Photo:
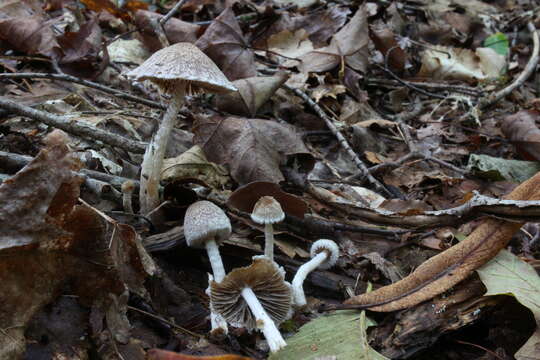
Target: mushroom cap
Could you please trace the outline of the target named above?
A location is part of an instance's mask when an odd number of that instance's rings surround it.
[[[238,327],[245,327],[249,330],[257,328],[256,320],[241,294],[243,289],[247,287],[251,288],[264,309],[273,321],[277,325],[289,318],[292,305],[291,288],[289,284],[285,282],[284,278],[276,263],[264,257],[253,258],[253,263],[247,267],[237,268],[231,271],[220,283],[212,282],[210,298],[215,311],[219,313],[232,325]]]
[[[231,233],[231,224],[229,219],[222,209],[211,202],[203,200],[196,202],[189,206],[186,212],[184,220],[184,233],[188,246],[196,248],[204,248],[206,240],[213,238],[219,244],[229,237]]]
[[[274,197],[268,196],[262,196],[255,204],[251,215],[251,219],[255,222],[259,224],[273,224],[281,221],[285,218],[285,214],[282,209],[280,204]]]
[[[223,93],[237,90],[234,86],[225,76],[213,61],[207,56],[196,46],[190,43],[184,42],[180,42],[162,49],[151,55],[143,64],[125,74],[137,81],[149,80],[155,83],[165,91],[172,90],[178,82],[188,82],[193,92],[205,92]]]
[[[129,193],[134,191],[135,187],[135,182],[131,180],[127,180],[123,182],[121,186],[121,191],[124,193]]]
[[[326,259],[319,267],[321,269],[328,269],[335,265],[339,257],[339,247],[334,241],[326,239],[320,239],[312,244],[310,252],[311,258],[315,257],[319,252],[326,251],[328,255]]]

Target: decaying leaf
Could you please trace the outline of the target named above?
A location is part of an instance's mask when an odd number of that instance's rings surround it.
[[[283,56],[277,56],[276,59],[279,63],[283,63],[284,66],[289,67],[297,66],[301,62],[299,58],[314,49],[313,45],[308,36],[309,35],[305,29],[297,29],[294,33],[286,29],[269,37],[267,43],[269,50]],[[296,58],[299,60],[288,59],[283,57]]]
[[[148,273],[143,262],[142,248],[136,245],[140,241],[132,227],[108,223],[94,210],[86,206],[76,206],[82,179],[73,174],[78,166],[67,146],[67,136],[56,130],[46,138],[47,147],[29,164],[12,177],[0,184],[0,256],[4,259],[0,264],[0,280],[4,289],[0,294],[2,309],[0,313],[0,328],[5,329],[0,339],[0,358],[19,358],[25,349],[24,332],[28,322],[34,314],[61,294],[60,288],[71,279],[71,293],[76,295],[79,302],[86,305],[97,303],[104,307],[110,306],[110,295],[121,294],[127,289],[144,296],[143,282]]]
[[[346,300],[347,304],[360,305],[374,311],[393,311],[413,306],[431,298],[447,290],[470,275],[475,270],[497,255],[500,250],[504,248],[514,234],[524,223],[509,222],[493,219],[487,219],[479,226],[464,240],[443,252],[431,258],[418,267],[415,271],[402,280],[369,293],[356,296]],[[540,200],[540,172],[533,177],[521,184],[508,195],[504,199],[517,200]]]
[[[232,92],[215,97],[215,103],[217,108],[237,115],[248,116],[255,116],[257,110],[269,100],[280,86],[287,81],[289,77],[287,73],[283,72],[273,76],[259,77],[255,77],[233,81],[234,86],[239,90],[236,92]]]
[[[209,160],[222,165],[228,165],[233,179],[240,184],[263,180],[277,183],[283,180],[284,178],[279,168],[282,163],[286,161],[287,156],[305,154],[309,157],[309,153],[301,139],[296,133],[294,127],[269,120],[214,116],[208,118],[198,117],[194,125],[195,143],[201,146]]]
[[[60,55],[60,48],[54,34],[52,29],[40,15],[33,15],[35,16],[15,17],[6,18],[0,20],[0,39],[9,44],[12,48],[29,55],[40,54],[55,59]]]
[[[536,122],[540,117],[537,111],[523,110],[511,115],[505,117],[501,125],[501,130],[503,133],[514,145],[519,154],[526,160],[531,160],[540,161],[540,129],[537,127]]]
[[[368,30],[367,17],[364,6],[360,6],[356,13],[346,25],[337,33],[333,37],[329,46],[317,49],[303,56],[301,67],[302,71],[308,71],[321,72],[333,69],[336,66],[345,64],[355,70],[364,72],[367,68],[369,35]]]
[[[502,180],[518,182],[522,182],[530,178],[540,170],[540,163],[531,161],[511,160],[493,157],[486,155],[479,155],[473,154],[469,157],[469,161],[467,166],[469,170],[477,175],[492,181],[500,181]]]
[[[230,181],[227,170],[220,166],[207,160],[200,146],[196,145],[190,149],[175,158],[164,159],[163,168],[161,178],[163,181],[170,182],[180,181],[188,179],[192,179],[201,181],[210,187],[217,189],[223,189],[226,184]]]
[[[195,43],[201,30],[201,26],[191,23],[182,21],[174,17],[172,17],[164,26],[165,35],[171,45],[180,42],[186,42]],[[155,52],[161,48],[161,44],[155,33],[154,29],[151,24],[151,20],[158,20],[162,18],[162,15],[146,10],[140,10],[135,13],[135,23],[139,30],[139,32],[145,45],[151,52]]]
[[[233,10],[229,7],[222,12],[212,23],[206,30],[204,34],[199,38],[195,44],[210,57],[230,80],[234,80],[256,76],[253,51],[249,47],[245,40]]]
[[[425,50],[422,54],[422,66],[418,75],[422,77],[428,77],[434,79],[451,79],[468,81],[475,80],[482,80],[490,78],[497,78],[502,75],[506,64],[504,56],[496,53],[493,49],[487,48],[479,48],[474,52],[468,49],[453,48],[440,46],[438,46]]]

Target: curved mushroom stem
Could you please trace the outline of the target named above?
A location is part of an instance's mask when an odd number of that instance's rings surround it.
[[[243,289],[241,293],[257,322],[258,327],[261,328],[264,335],[268,343],[271,353],[275,352],[286,346],[286,343],[274,322],[268,315],[260,303],[252,289],[248,287]]]
[[[214,239],[210,239],[206,241],[205,245],[209,259],[211,265],[214,278],[217,283],[221,282],[225,276],[225,272],[222,260],[219,251],[217,244]]]
[[[308,262],[302,265],[297,271],[293,279],[292,283],[293,301],[294,305],[300,307],[306,305],[307,303],[305,295],[303,288],[303,283],[308,274],[314,270],[324,262],[328,256],[328,254],[326,251],[322,251],[319,253]]]
[[[156,208],[159,204],[159,186],[163,161],[169,138],[176,121],[177,115],[184,103],[186,84],[182,83],[172,95],[169,105],[157,131],[152,138],[146,149],[141,167],[140,188],[140,214],[146,215]],[[154,221],[159,221],[161,212],[156,212],[150,217]]]
[[[271,223],[267,223],[266,225],[265,223],[265,248],[264,252],[266,257],[273,261],[274,259],[274,243],[273,226]]]

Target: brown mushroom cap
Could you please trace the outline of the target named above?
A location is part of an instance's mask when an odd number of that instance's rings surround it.
[[[188,82],[192,92],[204,92],[223,93],[237,90],[234,86],[225,76],[213,61],[198,48],[194,44],[184,42],[175,44],[157,51],[146,60],[143,64],[127,73],[126,75],[137,81],[149,80],[155,83],[161,88],[166,91],[174,87],[176,82]]]
[[[280,222],[284,219],[285,215],[282,209],[280,204],[274,197],[268,196],[263,196],[258,200],[254,206],[251,216],[252,220],[257,223],[262,224],[272,224]]]
[[[256,320],[252,314],[241,294],[242,290],[247,287],[252,289],[262,306],[273,321],[277,325],[288,318],[292,304],[290,285],[286,283],[282,273],[274,262],[264,257],[255,257],[251,266],[234,269],[219,283],[211,282],[211,300],[215,311],[221,314],[232,326],[245,327],[250,330],[257,328]]]
[[[231,232],[231,224],[229,219],[222,209],[211,202],[206,200],[196,202],[189,206],[186,212],[184,220],[184,233],[188,246],[196,248],[204,248],[207,239],[212,238],[219,244],[230,236]]]

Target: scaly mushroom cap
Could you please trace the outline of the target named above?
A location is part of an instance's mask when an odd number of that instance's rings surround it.
[[[274,197],[268,196],[263,196],[255,204],[251,215],[251,219],[255,222],[259,224],[272,224],[280,222],[284,219],[285,215],[278,201]]]
[[[186,212],[184,220],[184,233],[188,246],[196,248],[204,248],[207,239],[212,238],[219,244],[230,236],[231,232],[231,224],[229,219],[222,209],[211,202],[206,200],[196,202],[189,206]]]
[[[326,239],[320,239],[313,243],[310,252],[311,258],[315,257],[319,253],[323,251],[327,252],[328,256],[324,262],[320,266],[319,264],[319,269],[328,269],[335,265],[339,257],[339,247],[334,241]]]
[[[204,92],[223,93],[237,90],[234,86],[225,76],[213,61],[207,56],[197,47],[193,44],[184,42],[175,44],[157,51],[138,67],[125,74],[137,81],[150,80],[159,86],[163,91],[168,92],[174,88],[178,82],[187,82],[192,92]]]
[[[290,317],[290,311],[292,304],[290,285],[285,282],[284,278],[277,265],[265,257],[256,257],[250,266],[234,269],[220,283],[212,282],[210,296],[215,311],[219,313],[232,325],[238,327],[245,327],[249,330],[257,328],[256,321],[244,299],[241,294],[242,290],[247,287],[251,288],[264,309],[277,326],[279,324]]]

